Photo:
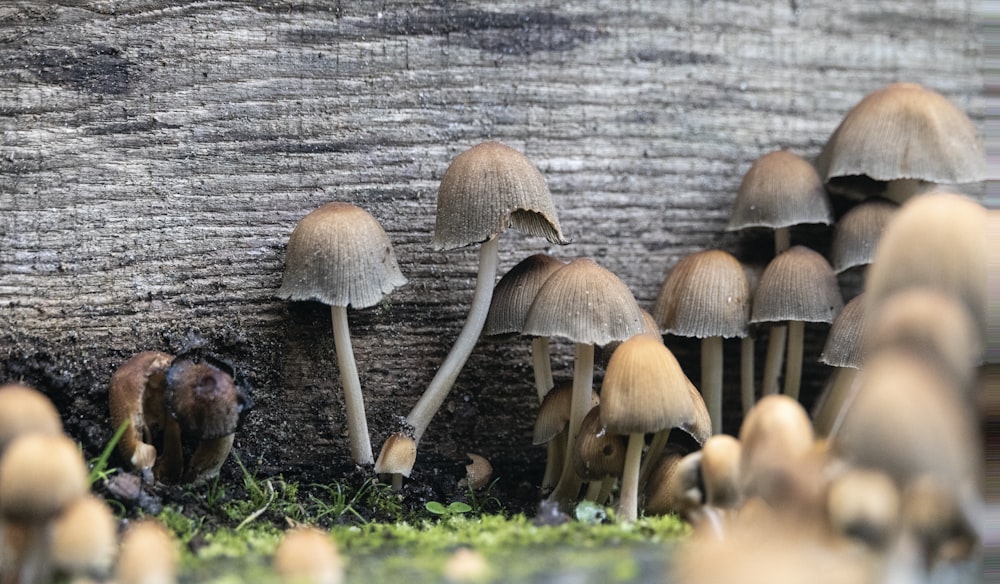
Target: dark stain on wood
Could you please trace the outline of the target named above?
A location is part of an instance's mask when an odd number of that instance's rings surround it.
[[[132,82],[134,74],[134,65],[123,56],[121,50],[111,46],[94,44],[80,49],[70,49],[54,48],[27,55],[22,66],[44,83],[66,86],[75,90],[103,94],[118,95],[127,93]]]

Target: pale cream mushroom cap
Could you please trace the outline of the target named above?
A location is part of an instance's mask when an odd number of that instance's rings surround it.
[[[8,444],[19,435],[30,432],[39,432],[51,434],[62,434],[62,423],[57,410],[46,395],[30,387],[16,382],[0,386],[0,454],[2,454]]]
[[[334,542],[326,532],[310,527],[299,527],[286,532],[275,552],[273,559],[273,565],[276,572],[289,584],[338,584],[344,580],[344,568],[343,561]]]

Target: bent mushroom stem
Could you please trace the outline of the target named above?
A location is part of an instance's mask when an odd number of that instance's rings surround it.
[[[804,327],[804,321],[789,321],[788,325],[785,379],[784,393],[794,399],[798,400],[800,391],[802,368]]]
[[[549,350],[549,337],[545,336],[540,336],[532,338],[531,354],[532,352],[533,367],[536,387],[539,403],[540,403],[548,392],[554,386],[552,374]]]
[[[591,397],[593,382],[594,344],[576,343],[575,348],[573,385],[570,417],[566,438],[567,449],[574,444],[582,422],[591,407]],[[571,455],[567,451],[559,481],[549,499],[566,505],[578,498],[583,479],[575,472]]]
[[[765,395],[777,394],[779,388],[778,381],[779,380],[787,333],[787,327],[783,325],[773,325],[770,330],[769,339],[762,381],[762,394]]]
[[[643,433],[630,433],[622,478],[620,494],[618,521],[623,522],[633,522],[637,520],[638,514],[638,491],[641,456],[645,441]]]
[[[754,374],[755,344],[753,337],[749,335],[741,339],[741,356],[740,375],[741,395],[744,417],[755,404]]]
[[[364,465],[374,465],[374,458],[368,430],[362,391],[350,338],[346,307],[340,306],[331,306],[331,312],[336,354],[341,382],[343,388],[351,456],[356,463]]]
[[[407,421],[413,428],[413,440],[418,443],[421,437],[448,394],[475,345],[482,331],[488,312],[495,284],[498,261],[498,246],[499,236],[495,236],[480,245],[479,266],[476,286],[467,320],[454,345],[427,388],[407,417]]]
[[[638,482],[640,490],[644,489],[652,471],[656,466],[659,461],[670,435],[671,429],[667,428],[653,434],[646,456],[640,467]]]
[[[712,424],[712,434],[719,434],[722,430],[722,391],[723,359],[723,342],[720,336],[702,338],[701,345],[701,377],[702,389],[706,404]]]

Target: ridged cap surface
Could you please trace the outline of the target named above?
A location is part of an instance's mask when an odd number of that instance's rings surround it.
[[[750,323],[786,321],[793,320],[807,322],[832,322],[843,306],[843,302],[836,276],[828,262],[821,254],[802,246],[794,246],[773,259],[764,271],[753,297]]]
[[[764,155],[755,161],[742,180],[726,230],[736,230],[751,227],[762,227],[777,228],[807,223],[832,224],[832,213],[823,184],[816,170],[808,161],[788,151],[778,150]]]
[[[522,332],[531,304],[537,293],[549,276],[566,263],[546,254],[534,254],[521,261],[505,274],[495,286],[490,307],[483,330],[483,335],[490,336]]]
[[[654,317],[664,332],[684,336],[702,338],[720,336],[726,338],[746,336],[751,304],[751,291],[742,264],[729,253],[719,250],[707,250],[686,256],[676,264],[662,285],[653,310]]]
[[[873,261],[877,244],[888,221],[898,209],[897,205],[884,200],[870,199],[857,205],[845,214],[835,225],[830,257],[832,266],[838,274],[852,267],[869,264]]]
[[[864,353],[864,345],[863,338],[865,329],[864,310],[864,296],[863,292],[848,302],[834,320],[829,330],[819,361],[824,364],[836,367],[847,367],[857,369],[862,365]]]

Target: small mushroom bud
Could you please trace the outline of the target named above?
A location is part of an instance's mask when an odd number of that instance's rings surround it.
[[[473,453],[466,453],[467,458],[471,460],[470,464],[466,465],[466,477],[459,482],[460,486],[467,486],[473,490],[478,490],[487,486],[493,478],[493,469],[488,459],[480,455]]]
[[[287,532],[275,552],[273,563],[275,571],[286,581],[304,584],[339,584],[344,579],[344,566],[336,546],[327,533],[315,528],[297,528]]]
[[[126,531],[122,539],[115,581],[119,584],[171,584],[177,581],[178,552],[175,539],[161,524],[153,519],[137,521]]]

